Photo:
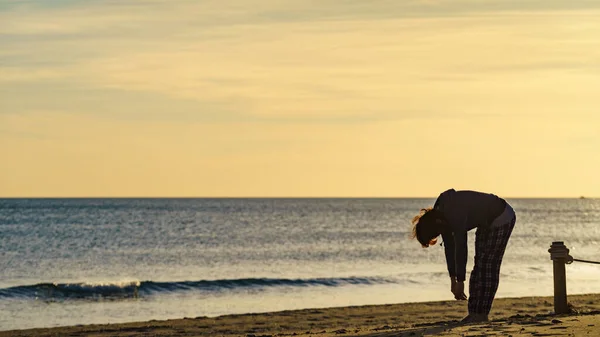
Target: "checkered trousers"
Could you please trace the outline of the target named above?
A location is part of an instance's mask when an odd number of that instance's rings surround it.
[[[497,227],[489,229],[477,229],[476,233],[474,267],[470,275],[469,288],[468,310],[470,314],[489,314],[499,284],[500,268],[505,250],[516,221],[516,216],[511,221],[507,223]]]

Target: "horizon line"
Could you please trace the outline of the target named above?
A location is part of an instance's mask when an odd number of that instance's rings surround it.
[[[437,196],[0,196],[0,199],[432,199],[437,198]],[[504,199],[590,199],[600,199],[600,197],[594,196],[568,196],[547,196],[543,197],[539,196],[499,196]]]

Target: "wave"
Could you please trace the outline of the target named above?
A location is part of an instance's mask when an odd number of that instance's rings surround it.
[[[172,282],[136,281],[101,283],[41,283],[33,285],[16,286],[0,289],[0,298],[53,300],[84,299],[93,300],[147,297],[167,293],[174,293],[190,291],[210,292],[220,292],[242,290],[264,290],[276,287],[313,287],[317,286],[332,287],[337,287],[349,285],[369,285],[391,283],[398,283],[398,280],[379,277],[346,277],[344,278],[320,278],[298,279],[256,278],[209,280]]]

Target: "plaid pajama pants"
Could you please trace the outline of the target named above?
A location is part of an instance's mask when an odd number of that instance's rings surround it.
[[[478,229],[476,233],[474,267],[471,273],[469,283],[469,289],[468,310],[470,314],[489,314],[499,284],[500,268],[505,250],[516,221],[516,215],[510,221],[497,227],[482,230]]]

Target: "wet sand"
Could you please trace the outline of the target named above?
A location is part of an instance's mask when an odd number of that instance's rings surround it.
[[[496,298],[489,322],[483,324],[461,325],[457,322],[467,314],[466,301],[448,301],[365,306],[285,311],[268,313],[188,318],[173,320],[101,325],[92,325],[23,330],[4,331],[0,332],[0,337],[31,336],[94,336],[98,337],[113,336],[234,336],[257,337],[294,336],[304,337],[357,336],[382,337],[435,335],[442,336],[600,336],[600,294],[572,295],[568,298],[574,312],[568,315],[553,315],[553,297]]]

